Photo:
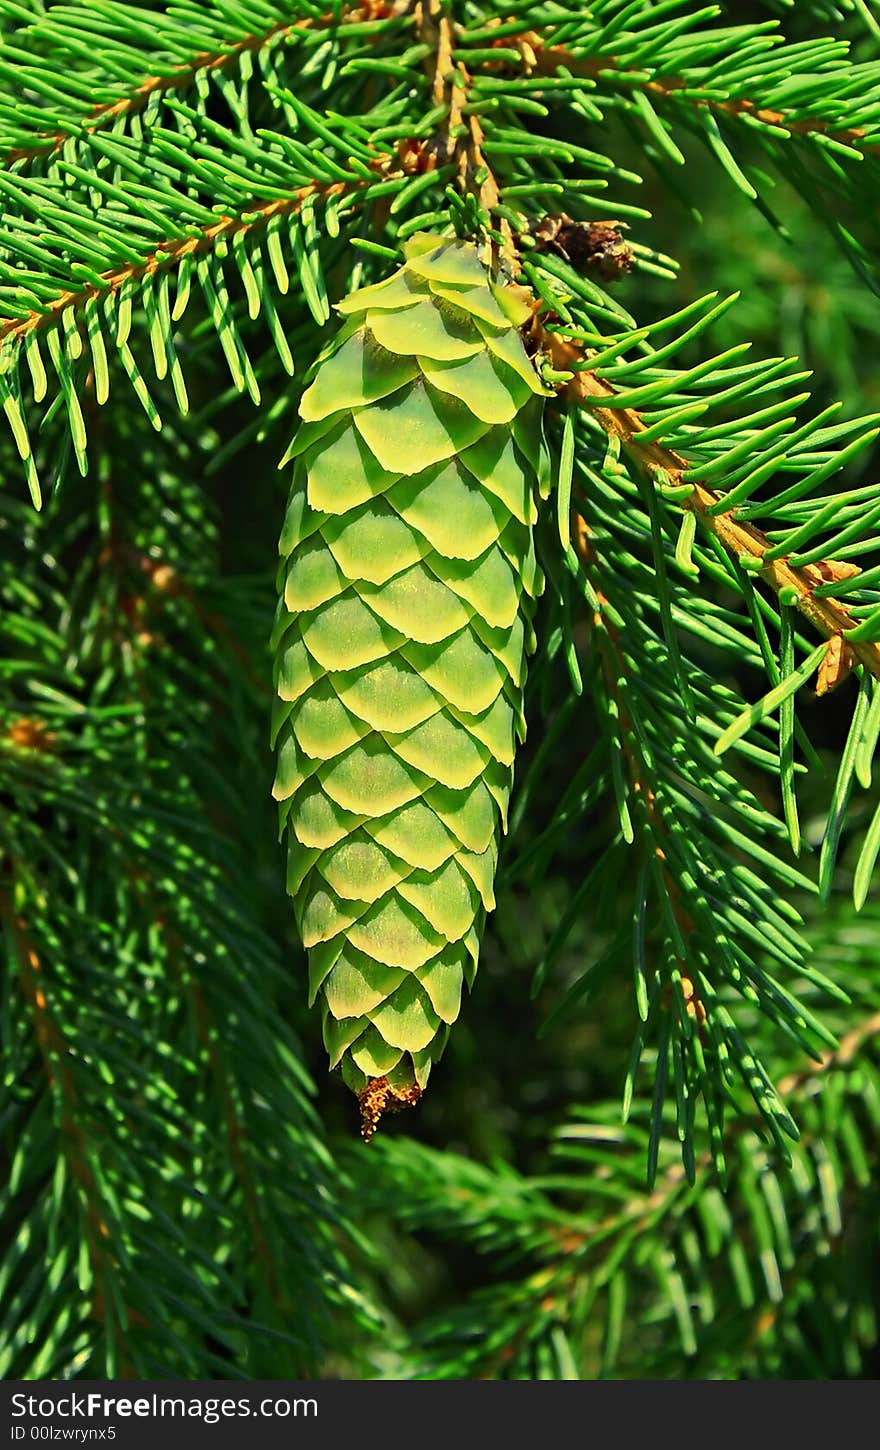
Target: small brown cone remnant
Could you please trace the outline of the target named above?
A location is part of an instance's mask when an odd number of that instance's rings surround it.
[[[361,1134],[365,1142],[370,1142],[384,1112],[396,1112],[407,1106],[415,1106],[422,1095],[422,1090],[416,1082],[400,1087],[393,1086],[385,1076],[371,1079],[357,1093],[361,1111]]]
[[[632,265],[632,252],[622,233],[622,224],[610,223],[578,222],[563,213],[542,218],[531,226],[530,231],[538,250],[554,250],[581,275],[597,276],[607,281],[614,281],[630,272]]]
[[[829,693],[839,686],[851,673],[855,660],[853,652],[840,635],[833,635],[828,641],[826,651],[819,667],[816,686],[816,695],[821,696]]]

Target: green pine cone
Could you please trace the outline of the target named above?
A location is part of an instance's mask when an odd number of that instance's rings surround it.
[[[529,310],[512,292],[492,284],[472,244],[421,234],[408,241],[405,265],[389,279],[351,294],[337,309],[347,318],[300,401],[301,425],[287,456],[295,458],[292,490],[280,544],[279,605],[275,631],[277,775],[274,788],[288,845],[288,887],[309,958],[310,998],[322,997],[325,1047],[361,1100],[367,1137],[384,1107],[416,1100],[459,1012],[463,982],[473,983],[485,913],[491,910],[499,837],[506,824],[516,741],[524,738],[523,695],[526,653],[534,646],[530,618],[542,583],[533,545],[536,476],[546,468],[541,428],[543,388],[517,334]]]

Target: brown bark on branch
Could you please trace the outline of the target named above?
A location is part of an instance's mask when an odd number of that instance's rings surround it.
[[[734,511],[711,513],[722,496],[697,481],[690,496],[681,501],[682,509],[694,512],[703,528],[715,536],[732,556],[750,561],[751,571],[778,595],[784,588],[796,591],[798,609],[816,630],[828,640],[835,656],[849,650],[868,671],[880,680],[880,644],[868,641],[846,641],[844,636],[858,624],[844,603],[832,597],[816,597],[814,591],[833,580],[853,576],[854,567],[831,559],[818,564],[795,567],[785,558],[766,559],[772,546],[764,533],[752,523],[738,520]],[[584,367],[585,356],[577,346],[536,323],[540,343],[558,371],[580,368],[562,390],[569,399],[588,409],[609,436],[617,439],[628,458],[655,484],[660,473],[678,484],[689,482],[683,476],[692,465],[681,455],[655,440],[640,442],[640,435],[647,429],[636,409],[614,407],[614,390]],[[826,688],[836,682],[837,674],[833,673]]]
[[[865,131],[859,127],[838,127],[833,121],[820,117],[792,118],[784,112],[761,106],[751,98],[743,97],[724,100],[696,95],[679,95],[677,99],[686,101],[695,108],[735,117],[746,113],[768,126],[781,128],[796,136],[820,135],[871,155],[880,155],[880,143],[865,144]],[[633,69],[619,63],[613,56],[579,56],[563,46],[546,45],[536,32],[529,31],[517,36],[504,36],[504,47],[520,46],[523,59],[523,70],[528,75],[554,75],[560,67],[576,77],[592,78],[617,73],[624,79]],[[696,88],[696,83],[683,77],[662,76],[643,82],[644,90],[661,101],[672,101],[679,92]]]
[[[289,37],[299,32],[386,18],[392,14],[405,13],[409,0],[365,0],[364,4],[344,8],[339,16],[329,12],[318,19],[305,17],[289,22],[279,22],[258,33],[246,35],[218,52],[198,52],[186,64],[162,73],[145,77],[141,83],[115,101],[96,106],[69,129],[37,134],[32,144],[8,150],[1,164],[7,167],[20,160],[30,160],[59,151],[70,135],[100,130],[121,115],[133,115],[143,110],[153,95],[186,89],[194,83],[197,75],[223,70],[232,65],[246,53],[258,51],[275,39]]]
[[[179,262],[186,256],[199,256],[212,250],[219,240],[239,231],[247,233],[267,224],[275,217],[298,211],[310,197],[328,198],[346,191],[346,183],[338,182],[323,186],[313,185],[304,186],[287,198],[277,199],[267,203],[253,202],[243,207],[242,214],[253,218],[246,222],[239,217],[221,217],[203,230],[200,235],[160,242],[142,262],[128,265],[100,274],[104,285],[100,288],[92,284],[63,293],[44,311],[32,312],[23,318],[0,319],[0,343],[8,338],[21,343],[29,333],[57,324],[66,308],[84,305],[90,298],[103,297],[118,292],[126,282],[144,277]]]

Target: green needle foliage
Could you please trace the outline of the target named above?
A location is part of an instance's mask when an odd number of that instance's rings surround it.
[[[0,1374],[24,1377],[862,1377],[876,1367],[880,811],[874,757],[880,733],[880,528],[878,348],[880,129],[880,8],[871,0],[699,5],[696,0],[324,0],[0,0],[0,460],[0,927],[3,945]],[[482,964],[422,1105],[366,1148],[327,1064],[306,984],[322,999],[326,1042],[350,1086],[423,1087],[475,968]],[[489,801],[479,832],[449,804],[456,791]],[[288,890],[272,798],[273,704]],[[279,532],[283,598],[269,655]],[[471,561],[503,565],[506,593]],[[489,441],[512,460],[501,486]],[[450,668],[447,623],[464,653]]]

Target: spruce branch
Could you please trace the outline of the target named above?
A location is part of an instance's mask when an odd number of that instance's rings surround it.
[[[191,981],[189,985],[200,1036],[221,1095],[231,1163],[240,1185],[255,1252],[265,1274],[270,1298],[286,1311],[291,1307],[289,1298],[282,1288],[282,1269],[272,1252],[258,1188],[248,1159],[246,1127],[236,1100],[227,1064],[217,1046],[218,1033],[199,981]]]
[[[780,1079],[778,1086],[781,1094],[799,1093],[808,1096],[820,1092],[824,1075],[851,1066],[863,1048],[880,1035],[880,1012],[873,1012],[866,1016],[842,1036],[837,1047],[824,1053],[818,1062],[811,1062]]]
[[[764,154],[824,220],[856,270],[875,287],[869,249],[850,232],[843,209],[856,209],[880,153],[880,108],[873,65],[850,62],[847,42],[830,38],[790,44],[775,32],[774,22],[713,29],[704,25],[711,11],[673,14],[686,8],[674,2],[640,12],[608,5],[536,31],[528,29],[526,17],[464,32],[480,42],[486,93],[536,102],[559,86],[570,94],[570,108],[588,120],[606,120],[618,115],[663,181],[693,212],[693,203],[675,175],[686,159],[676,139],[676,128],[688,130],[705,144],[740,192],[754,202],[773,226],[782,227],[771,204],[772,180],[733,141],[756,141]]]
[[[584,1109],[556,1135],[554,1171],[528,1177],[474,1163],[460,1164],[448,1153],[385,1142],[358,1187],[368,1209],[401,1202],[394,1221],[405,1229],[470,1243],[494,1268],[493,1281],[456,1312],[429,1319],[417,1329],[418,1375],[533,1378],[541,1365],[556,1378],[626,1377],[644,1372],[646,1355],[659,1375],[683,1353],[688,1373],[697,1374],[727,1349],[759,1375],[763,1352],[780,1324],[791,1334],[811,1305],[799,1291],[807,1262],[816,1274],[847,1249],[845,1214],[857,1218],[857,1199],[872,1179],[868,1164],[878,1125],[861,1098],[864,1077],[877,1087],[876,1052],[880,1015],[869,1011],[844,1035],[838,1049],[778,1080],[779,1091],[793,1091],[810,1120],[797,1148],[797,1180],[787,1177],[747,1124],[740,1124],[726,1195],[700,1180],[690,1186],[681,1163],[667,1162],[653,1187],[638,1187],[638,1165],[644,1142],[641,1126],[627,1133],[614,1123],[614,1108]],[[825,1313],[825,1289],[811,1280],[819,1314]],[[831,1282],[830,1291],[843,1315],[846,1302]],[[835,1107],[823,1112],[823,1091],[833,1098]]]
[[[282,1287],[281,1272],[270,1247],[270,1231],[264,1220],[264,1210],[249,1159],[247,1131],[226,1056],[220,1047],[221,1035],[201,982],[185,965],[186,949],[185,942],[161,902],[154,877],[142,872],[139,885],[151,906],[156,926],[166,948],[173,978],[190,1002],[198,1040],[207,1061],[221,1104],[230,1162],[240,1188],[256,1261],[261,1266],[271,1300],[285,1312],[290,1306]]]
[[[829,664],[822,679],[828,689],[845,675],[847,654],[851,654],[880,680],[880,643],[848,636],[859,627],[845,603],[826,594],[818,598],[815,591],[836,580],[854,578],[860,571],[858,567],[832,558],[804,566],[793,566],[785,556],[777,557],[766,535],[751,522],[738,520],[734,511],[721,511],[722,494],[694,480],[691,493],[679,500],[682,509],[694,513],[702,527],[720,541],[724,548],[780,596],[793,603],[814,628],[829,641]],[[647,428],[636,409],[614,407],[615,389],[590,371],[588,356],[576,345],[538,324],[538,338],[557,370],[575,372],[562,394],[589,411],[610,437],[615,439],[653,486],[685,487],[699,470],[679,453],[664,446],[660,439],[640,441]]]
[[[172,68],[167,73],[148,76],[125,94],[96,106],[78,121],[61,130],[37,133],[29,145],[9,148],[4,159],[4,166],[11,167],[15,162],[44,158],[60,150],[70,136],[82,136],[109,126],[119,117],[136,115],[146,107],[152,97],[186,89],[193,85],[198,74],[226,69],[248,52],[260,50],[277,38],[286,37],[298,30],[310,29],[320,23],[307,16],[290,23],[276,21],[259,34],[248,34],[231,43],[226,49],[212,52],[197,52],[187,64]],[[333,16],[327,16],[325,24],[333,24]]]
[[[99,1159],[98,1142],[90,1141],[72,1064],[74,1049],[61,1028],[52,1007],[46,965],[16,901],[20,894],[15,878],[15,862],[0,860],[12,885],[0,889],[0,922],[10,943],[13,963],[17,961],[22,997],[31,1012],[34,1039],[38,1048],[43,1072],[54,1101],[59,1148],[80,1202],[84,1243],[96,1288],[90,1312],[108,1338],[108,1363],[115,1365],[120,1373],[130,1373],[132,1361],[127,1349],[125,1314],[116,1312],[114,1251],[118,1252],[118,1240],[106,1221],[113,1216],[97,1178],[94,1165]]]
[[[698,79],[685,76],[651,74],[650,62],[634,67],[617,61],[613,55],[583,56],[562,45],[547,44],[537,32],[528,32],[521,35],[505,37],[504,45],[516,45],[521,49],[523,73],[527,76],[567,74],[611,84],[618,78],[629,90],[633,84],[661,103],[685,105],[694,109],[733,118],[746,118],[767,128],[775,138],[826,138],[844,147],[870,155],[880,155],[880,141],[872,140],[870,131],[865,126],[843,125],[839,119],[820,115],[798,116],[767,106],[747,95],[725,98],[709,93],[702,95]]]
[[[841,1039],[838,1046],[823,1053],[818,1060],[807,1060],[802,1066],[780,1078],[775,1086],[781,1098],[809,1098],[820,1092],[826,1077],[851,1067],[860,1054],[880,1036],[880,1012],[871,1012],[854,1025]],[[659,1181],[647,1192],[636,1194],[613,1215],[601,1220],[591,1232],[578,1238],[567,1237],[562,1241],[566,1252],[589,1248],[592,1241],[598,1241],[609,1231],[617,1231],[622,1224],[632,1225],[637,1230],[647,1230],[657,1212],[665,1213],[679,1191],[688,1187],[686,1170],[681,1163],[673,1162],[668,1165]],[[698,1170],[705,1171],[711,1168],[711,1153],[707,1151],[701,1157]],[[750,1125],[741,1120],[733,1135],[741,1137],[751,1131]],[[799,1139],[801,1148],[808,1146],[811,1139],[806,1134]]]
[[[23,342],[30,334],[57,325],[68,308],[78,310],[89,303],[115,296],[127,285],[155,275],[180,263],[185,259],[208,255],[216,250],[218,243],[251,236],[268,226],[274,219],[298,214],[307,200],[323,201],[348,194],[345,183],[337,182],[324,185],[316,183],[301,187],[288,198],[265,202],[256,198],[245,200],[238,216],[222,216],[201,230],[192,229],[185,237],[172,236],[158,242],[138,262],[96,275],[95,279],[78,289],[63,292],[42,310],[29,312],[24,317],[0,318],[0,342],[7,339],[14,344]],[[377,168],[380,172],[384,163],[379,161]]]
[[[783,1137],[797,1135],[790,1116],[726,1005],[732,992],[759,1004],[785,1035],[794,1035],[808,1051],[829,1037],[776,975],[804,970],[801,949],[770,880],[784,881],[785,869],[759,848],[756,835],[773,836],[778,827],[736,779],[716,769],[704,726],[723,703],[711,681],[676,649],[674,636],[664,629],[660,640],[646,600],[652,577],[648,570],[635,571],[614,531],[620,514],[584,476],[576,500],[572,572],[578,568],[574,606],[588,606],[592,619],[590,642],[602,688],[590,691],[610,762],[620,834],[607,851],[623,865],[630,848],[638,854],[634,922],[625,919],[613,950],[585,970],[550,1017],[554,1021],[596,985],[626,939],[630,940],[639,1020],[624,1096],[624,1113],[630,1110],[636,1077],[649,1033],[659,1038],[648,1166],[649,1179],[656,1172],[667,1073],[674,1085],[687,1176],[696,1175],[693,1147],[696,1100],[702,1097],[712,1135],[715,1167],[724,1173],[724,1106],[743,1084],[760,1109],[783,1152]],[[684,622],[669,579],[656,585],[656,594],[671,593],[671,623]],[[643,523],[632,504],[631,532],[653,532],[650,503]],[[692,816],[700,845],[686,825]],[[758,934],[748,917],[763,922]]]
[[[455,166],[458,186],[463,196],[473,195],[488,222],[495,217],[501,200],[498,184],[483,150],[485,134],[477,112],[470,104],[470,76],[464,64],[455,58],[455,28],[442,0],[418,0],[414,12],[417,30],[429,53],[426,63],[432,76],[432,94],[435,107],[445,108],[445,122],[429,144],[429,167],[450,162]],[[515,253],[509,220],[502,216],[495,219],[500,235],[500,254],[508,264],[513,262]]]
[[[305,32],[329,30],[344,36],[347,29],[406,12],[410,0],[365,0],[359,5],[345,5],[322,14],[305,14],[290,21],[280,7],[278,17],[258,30],[244,30],[219,48],[197,51],[183,63],[145,77],[129,90],[70,117],[57,129],[36,130],[26,144],[13,145],[6,150],[3,165],[10,168],[16,163],[48,158],[60,151],[70,137],[86,138],[92,133],[112,126],[119,118],[135,116],[144,111],[153,99],[190,89],[200,76],[224,72],[240,62],[243,57],[258,53],[273,44],[289,40]],[[54,31],[54,39],[64,45],[65,31]]]
[[[661,807],[662,788],[654,778],[652,764],[646,756],[644,722],[633,721],[631,701],[620,685],[628,675],[629,667],[615,620],[615,611],[602,591],[600,566],[599,581],[595,587],[596,608],[591,636],[598,654],[605,690],[614,704],[614,721],[617,729],[611,748],[619,749],[625,764],[638,827],[647,835],[647,851],[664,887],[668,907],[678,926],[677,939],[683,943],[687,942],[694,930],[694,923],[667,855],[670,833]],[[672,960],[664,963],[667,997],[674,995],[680,1016],[700,1028],[707,1022],[707,1012],[700,993],[699,976],[683,954],[676,955],[674,940],[671,944]],[[591,548],[589,527],[580,512],[575,512],[573,538],[575,551],[585,569],[591,573],[596,561],[595,551]],[[632,822],[628,812],[626,818],[632,836]]]
[[[802,259],[821,217],[871,286],[877,235],[856,243],[846,226],[876,177],[880,122],[877,62],[853,64],[844,37],[870,18],[861,0],[767,0],[790,18],[791,44],[767,21],[727,24],[702,0],[110,0],[0,0],[0,384],[2,473],[59,480],[39,515],[11,488],[0,499],[0,861],[15,861],[16,885],[0,895],[5,972],[0,1148],[10,1168],[0,1202],[0,1373],[10,1377],[279,1378],[370,1371],[416,1377],[864,1375],[861,1347],[877,1341],[870,1305],[880,1090],[876,903],[868,889],[880,845],[876,750],[880,737],[880,489],[865,453],[880,420],[811,409],[796,354],[801,336],[761,268],[785,270],[749,219],[718,247],[721,170],[689,170],[696,138],[769,219],[774,165],[808,205],[777,188],[778,231],[791,221],[819,392],[856,400],[876,330],[854,274],[842,288],[832,248]],[[275,461],[327,359],[326,392],[297,457],[329,509],[296,548],[297,629],[335,587],[411,663],[423,723],[398,720],[396,669],[376,694],[404,756],[446,687],[412,642],[443,621],[411,600],[395,539],[413,542],[428,588],[496,650],[502,623],[479,633],[473,598],[497,606],[516,552],[538,640],[508,742],[509,683],[461,757],[444,742],[452,792],[486,750],[515,772],[509,835],[499,862],[467,857],[484,907],[499,892],[477,992],[455,1028],[438,1092],[369,1151],[348,1142],[355,1125],[323,1074],[316,1095],[292,1021],[318,1046],[300,978],[299,916],[285,908],[270,801],[267,636],[281,499]],[[456,447],[436,509],[376,462],[353,495],[350,457],[319,471],[338,438],[418,450],[428,411],[399,415],[390,400],[412,370]],[[462,396],[441,397],[463,359],[424,368],[412,291],[385,293],[392,266],[412,254],[414,294],[435,293],[424,233],[452,236],[491,277],[456,269],[435,285],[442,346],[457,347],[456,307],[477,350]],[[532,308],[516,375],[547,398],[493,426],[485,451],[458,433],[462,411],[506,375],[492,307],[505,285],[512,318]],[[364,286],[398,363],[347,336],[332,353],[326,324]],[[427,898],[397,808],[389,806],[408,942]],[[307,851],[366,881],[324,833],[353,825],[337,775]],[[362,662],[347,662],[327,737],[346,759],[359,716]],[[665,256],[650,216],[678,198],[693,218]],[[325,691],[307,641],[284,658],[292,690]],[[456,731],[478,688],[473,656],[456,674]],[[470,557],[484,529],[499,532],[497,581]],[[450,548],[449,568],[423,553],[420,522]],[[356,999],[340,970],[330,990],[344,1024]],[[714,289],[696,300],[677,278],[680,262]],[[822,694],[854,672],[848,691],[819,709],[801,684]],[[362,584],[362,548],[392,576]],[[480,824],[450,813],[445,843]],[[463,1151],[435,1152],[415,1140],[435,1134]],[[327,651],[348,648],[350,630],[325,632]],[[505,524],[512,463],[520,514]],[[730,328],[750,323],[758,360]],[[480,1289],[460,1294],[473,1252]],[[543,1025],[531,1032],[527,972]],[[438,1016],[454,1015],[437,975]]]
[[[318,1139],[300,1052],[272,997],[285,975],[277,946],[261,921],[260,886],[235,863],[255,808],[250,788],[263,763],[250,703],[258,698],[243,666],[260,660],[262,598],[233,577],[218,578],[213,504],[199,468],[167,466],[179,442],[173,424],[157,437],[139,411],[102,412],[90,480],[81,484],[93,524],[84,535],[55,497],[45,515],[19,514],[9,499],[0,524],[3,666],[0,736],[0,854],[16,858],[21,880],[40,883],[17,908],[40,959],[40,982],[18,970],[27,957],[9,929],[1,1116],[14,1170],[0,1208],[3,1241],[21,1246],[3,1264],[3,1373],[150,1375],[260,1365],[269,1373],[312,1367],[347,1275],[333,1169]],[[107,1284],[93,1261],[75,1158],[81,1146],[97,1183]],[[24,596],[15,583],[34,534],[54,539]],[[68,1155],[62,1136],[68,1117],[86,1134]],[[32,1290],[50,1275],[52,1304],[35,1303]],[[360,1320],[366,1312],[357,1295],[345,1307]],[[212,737],[226,771],[211,767]],[[47,1039],[47,1011],[61,1040]],[[243,765],[249,789],[232,784]],[[226,627],[205,628],[212,614]]]

